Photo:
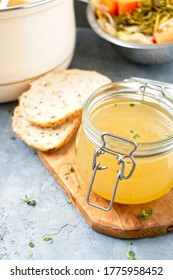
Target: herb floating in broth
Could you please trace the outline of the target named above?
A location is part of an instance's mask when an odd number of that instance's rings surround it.
[[[129,132],[134,135],[132,136],[134,140],[135,139],[136,141],[136,139],[141,137],[140,136],[137,132],[136,134],[135,131],[131,129],[130,128]]]
[[[141,138],[140,137],[140,135],[138,134],[134,134],[133,139]]]
[[[111,35],[123,40],[136,43],[142,43],[149,44],[158,43],[173,42],[173,0],[128,0],[124,1],[120,0],[90,0],[95,13],[98,23],[103,30]]]

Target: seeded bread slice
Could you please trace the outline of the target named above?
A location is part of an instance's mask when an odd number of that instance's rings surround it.
[[[21,110],[24,117],[30,122],[34,125],[44,127],[56,126],[62,124],[67,120],[75,117],[81,114],[83,105],[86,98],[95,90],[99,87],[112,81],[109,78],[95,71],[88,71],[76,69],[69,69],[71,70],[53,71],[31,83],[31,86],[29,90],[21,95],[19,99]]]
[[[63,146],[69,141],[76,131],[80,124],[80,118],[76,118],[68,121],[60,126],[51,128],[44,128],[33,126],[25,119],[21,113],[20,106],[17,106],[14,111],[14,114],[12,124],[13,131],[25,142],[30,146],[36,149],[43,151],[52,151],[57,149]]]

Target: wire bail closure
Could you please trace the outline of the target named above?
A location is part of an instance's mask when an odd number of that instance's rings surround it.
[[[149,90],[153,95],[154,96],[158,95],[157,96],[158,100],[160,100],[164,98],[170,101],[171,102],[173,102],[173,97],[172,93],[173,89],[173,84],[147,79],[135,77],[132,77],[128,80],[126,80],[127,82],[138,83],[139,88],[139,92],[144,96],[145,96],[145,93],[149,94]]]
[[[97,147],[94,153],[92,165],[92,169],[93,171],[87,195],[86,200],[89,205],[97,208],[101,210],[108,211],[112,208],[114,201],[115,196],[119,181],[123,179],[129,179],[132,175],[135,169],[136,165],[136,163],[133,156],[134,151],[137,149],[137,143],[126,138],[115,135],[110,133],[105,132],[101,134],[102,145],[99,147]],[[112,196],[108,207],[106,208],[96,204],[90,202],[90,196],[94,182],[97,171],[101,171],[106,169],[109,167],[107,166],[100,166],[100,162],[97,162],[97,158],[106,153],[108,153],[112,155],[117,159],[118,165],[121,165],[121,169],[118,170],[115,182],[113,189]],[[128,154],[122,155],[106,148],[106,143],[105,136],[108,136],[125,142],[132,145],[133,147]],[[128,175],[124,176],[125,164],[125,160],[124,162],[125,157],[130,159],[132,163],[132,167]]]

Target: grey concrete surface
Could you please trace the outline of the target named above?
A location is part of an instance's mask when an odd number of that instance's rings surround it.
[[[76,23],[78,27],[85,27],[90,28],[90,27],[87,20],[86,15],[86,8],[87,4],[78,0],[74,0],[75,13],[76,19]]]
[[[126,253],[130,250],[134,251],[138,260],[173,260],[173,233],[169,233],[161,236],[156,237],[132,240],[133,244],[129,245],[127,240],[109,237],[94,231],[87,223],[75,207],[67,202],[68,198],[52,176],[41,163],[34,150],[30,148],[18,138],[13,139],[14,134],[11,128],[12,111],[18,102],[11,102],[13,103],[0,104],[0,238],[0,260],[23,260],[32,259],[41,260],[45,259],[52,260],[78,260],[101,260],[105,259],[110,260],[126,260]],[[90,29],[85,29],[79,28],[77,34],[77,42],[75,55],[70,67],[83,69],[96,70],[109,76],[112,80],[116,81],[133,76],[156,79],[167,82],[173,82],[173,63],[154,66],[146,66],[134,64],[124,59],[114,50],[110,44],[102,40]],[[26,197],[37,200],[37,205],[34,207],[28,205],[20,200]],[[54,239],[52,244],[43,241],[44,236],[50,236]],[[30,248],[27,244],[31,241],[35,244],[35,248]],[[33,256],[28,255],[28,250],[32,250]]]

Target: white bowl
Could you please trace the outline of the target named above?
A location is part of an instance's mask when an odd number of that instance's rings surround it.
[[[0,103],[12,101],[16,100],[19,95],[29,87],[29,83],[34,79],[54,69],[64,69],[68,67],[73,57],[76,39],[76,29],[74,9],[74,5],[73,0],[43,0],[34,3],[16,7],[10,7],[5,10],[0,10],[0,32],[1,36],[0,51]]]

